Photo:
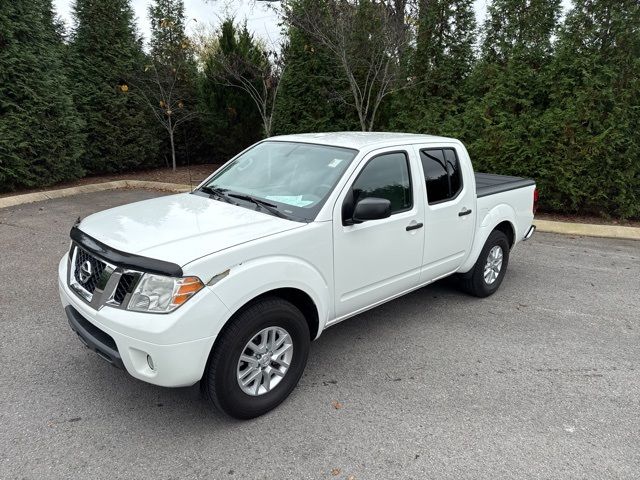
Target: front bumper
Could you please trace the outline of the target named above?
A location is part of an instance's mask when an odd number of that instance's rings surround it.
[[[78,335],[85,345],[113,365],[124,369],[135,378],[157,385],[171,387],[189,386],[199,381],[203,374],[210,351],[219,332],[230,315],[228,310],[211,289],[206,287],[181,307],[168,314],[153,314],[129,311],[107,306],[95,310],[76,295],[67,285],[67,255],[59,263],[59,287],[60,297],[71,327]]]
[[[116,344],[112,337],[89,322],[74,308],[69,304],[65,310],[71,329],[75,332],[86,347],[94,351],[102,358],[112,365],[117,368],[124,369],[124,365]]]

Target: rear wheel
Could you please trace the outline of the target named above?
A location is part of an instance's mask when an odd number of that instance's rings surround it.
[[[494,230],[489,236],[474,266],[471,271],[461,276],[461,282],[464,289],[469,293],[478,297],[486,297],[492,295],[498,289],[504,278],[508,264],[509,258],[509,242],[507,237],[502,231]]]
[[[284,401],[295,387],[303,372],[307,359],[310,342],[310,336],[306,320],[298,308],[283,299],[273,297],[259,300],[240,312],[223,331],[211,354],[201,385],[202,391],[215,407],[232,417],[242,419],[257,417],[271,410]]]

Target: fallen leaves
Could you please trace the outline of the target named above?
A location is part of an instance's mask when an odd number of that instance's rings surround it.
[[[341,474],[343,469],[335,467],[337,468],[330,469],[332,470],[330,472],[332,476],[337,476]],[[355,475],[348,475],[346,478],[346,480],[356,480],[356,479]]]

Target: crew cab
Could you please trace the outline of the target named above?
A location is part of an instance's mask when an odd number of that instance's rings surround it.
[[[466,291],[481,298],[495,293],[504,278],[511,250],[534,233],[532,222],[538,198],[534,180],[475,173],[464,145],[455,139],[413,134],[347,132],[280,136],[263,140],[235,156],[189,193],[164,196],[106,210],[81,219],[71,230],[71,248],[59,263],[59,291],[70,325],[85,345],[113,365],[146,382],[167,387],[189,386],[199,382],[203,393],[218,409],[236,418],[251,418],[265,413],[284,400],[296,386],[306,364],[310,343],[330,326],[454,273]]]

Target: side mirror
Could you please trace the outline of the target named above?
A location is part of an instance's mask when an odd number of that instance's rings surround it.
[[[365,221],[388,218],[391,214],[391,202],[387,199],[368,197],[370,198],[365,198],[357,202],[353,214],[353,223],[361,223]]]

